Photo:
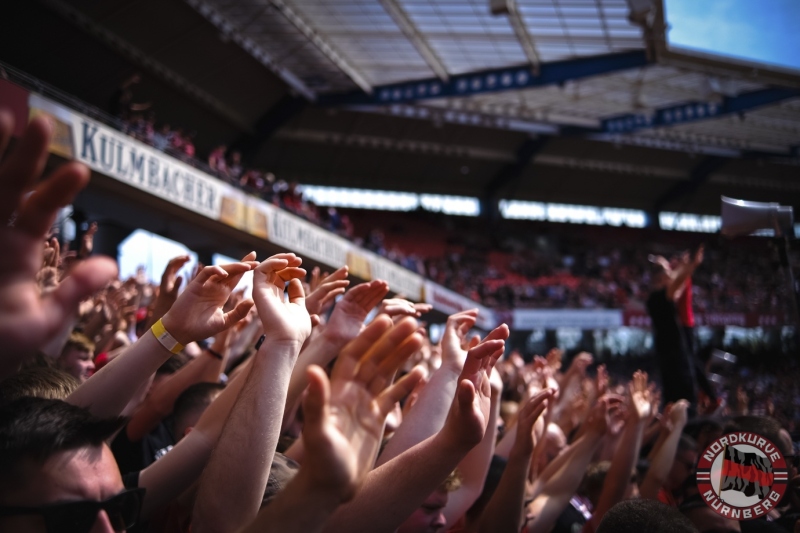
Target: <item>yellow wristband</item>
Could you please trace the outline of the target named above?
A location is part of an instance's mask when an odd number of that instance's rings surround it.
[[[168,350],[172,353],[177,354],[185,347],[177,341],[165,328],[161,319],[160,319],[152,326],[151,330],[158,341]]]

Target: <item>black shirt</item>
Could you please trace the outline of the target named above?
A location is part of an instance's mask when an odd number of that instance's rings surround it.
[[[171,430],[171,419],[163,421],[149,434],[139,441],[131,441],[127,435],[127,426],[118,434],[111,444],[111,448],[120,470],[123,475],[133,472],[141,471],[161,457],[174,446],[176,442]]]

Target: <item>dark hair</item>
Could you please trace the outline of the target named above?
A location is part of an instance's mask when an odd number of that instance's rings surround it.
[[[80,382],[71,375],[59,369],[47,367],[31,367],[5,379],[0,384],[0,405],[24,397],[32,397],[63,400],[78,388]]]
[[[773,442],[774,444],[779,445],[781,440],[780,432],[781,430],[781,425],[776,419],[764,416],[742,415],[729,420],[725,427],[724,432],[728,433],[740,431],[745,431],[755,433]]]
[[[175,425],[178,426],[186,416],[199,410],[204,410],[213,400],[216,395],[226,387],[222,384],[218,383],[196,383],[184,390],[176,400],[173,409],[172,417]],[[181,437],[176,434],[176,438]]]
[[[677,451],[681,452],[684,451],[697,451],[697,442],[691,437],[685,434],[682,434],[678,442],[678,446]]]
[[[596,533],[640,533],[644,531],[651,533],[698,533],[697,529],[688,518],[683,515],[676,509],[654,500],[641,499],[623,501],[613,506],[604,516],[597,528]]]
[[[66,403],[62,401],[30,397],[24,397],[0,406],[0,492],[10,489],[15,490],[24,484],[21,468],[27,459],[41,464],[54,454],[62,451],[101,446],[122,424],[122,419],[101,420],[94,417],[86,410]]]

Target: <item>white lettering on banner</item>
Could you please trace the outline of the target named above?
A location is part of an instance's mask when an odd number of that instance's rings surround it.
[[[711,313],[695,314],[697,325],[708,326],[736,326],[745,327],[747,324],[746,314],[742,313]]]
[[[529,310],[513,310],[514,328],[518,330],[547,329],[553,329],[561,327],[572,327],[584,329],[607,329],[621,327],[623,323],[623,315],[622,310]]]
[[[73,129],[76,145],[75,153],[78,160],[95,170],[188,209],[215,219],[219,216],[222,186],[217,181],[191,167],[112,129],[92,121],[77,114],[73,114]]]
[[[420,276],[392,262],[373,253],[367,255],[369,261],[371,274],[372,279],[382,279],[388,282],[392,291],[399,293],[411,300],[419,301],[422,296],[423,278]]]
[[[276,244],[286,247],[301,256],[305,255],[315,260],[320,261],[337,268],[347,263],[347,251],[352,245],[346,241],[295,216],[277,209],[274,209],[269,219],[270,224],[269,239]]]

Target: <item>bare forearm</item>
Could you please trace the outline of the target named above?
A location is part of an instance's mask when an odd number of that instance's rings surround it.
[[[291,377],[287,393],[286,408],[284,413],[282,427],[289,426],[296,412],[302,394],[308,384],[307,369],[312,364],[325,368],[336,356],[343,346],[340,341],[336,341],[323,333],[313,338],[299,356]]]
[[[479,533],[518,533],[522,527],[524,501],[527,473],[530,467],[531,455],[523,453],[511,453],[498,485],[493,495],[480,517],[477,529]]]
[[[592,516],[591,520],[596,529],[604,515],[612,506],[622,500],[629,484],[631,474],[638,458],[644,427],[643,423],[631,419],[626,424],[619,444],[616,450],[610,467],[603,484],[603,488],[597,505]]]
[[[209,367],[219,367],[215,359],[204,353],[184,366],[166,380],[162,382],[150,394],[142,405],[135,413],[128,424],[126,430],[129,437],[132,441],[138,441],[155,428],[157,424],[172,412],[176,400],[187,388],[196,383],[203,382]]]
[[[68,403],[89,409],[92,414],[100,418],[107,418],[119,416],[141,386],[172,354],[160,344],[150,330],[141,338],[84,383],[66,399]]]
[[[224,427],[222,435],[202,476],[193,515],[194,530],[199,533],[236,531],[249,522],[257,515],[266,485],[280,430],[280,424],[285,404],[287,387],[298,349],[265,344],[255,357],[251,371]],[[219,487],[236,486],[236,491],[219,491]]]
[[[659,491],[666,481],[675,459],[681,435],[682,428],[675,428],[665,438],[656,452],[651,458],[650,465],[640,490],[642,498],[651,499],[656,499]]]
[[[316,533],[322,530],[326,521],[339,505],[339,496],[315,486],[301,468],[297,475],[278,495],[269,505],[259,513],[255,520],[243,529],[240,533]]]
[[[191,432],[180,441],[168,454],[141,472],[139,486],[147,489],[142,512],[145,519],[155,510],[176,498],[196,482],[205,467],[218,440],[224,424],[247,378],[247,371],[236,379],[232,380],[206,410]]]
[[[324,530],[328,533],[336,533],[344,531],[351,533],[392,533],[404,520],[410,516],[456,467],[459,462],[469,450],[458,444],[450,443],[440,433],[411,448],[392,460],[370,472],[354,500],[340,507],[329,520]]]
[[[497,419],[499,415],[499,393],[492,395],[490,415],[484,437],[480,443],[469,451],[459,464],[457,468],[461,476],[461,485],[458,490],[449,495],[448,502],[443,512],[448,524],[452,524],[462,517],[478,498],[482,492],[492,457],[497,433],[496,428]]]
[[[376,466],[384,464],[432,436],[442,429],[455,394],[458,383],[459,372],[443,366],[433,374],[430,380],[423,388],[416,402],[379,457]]]

